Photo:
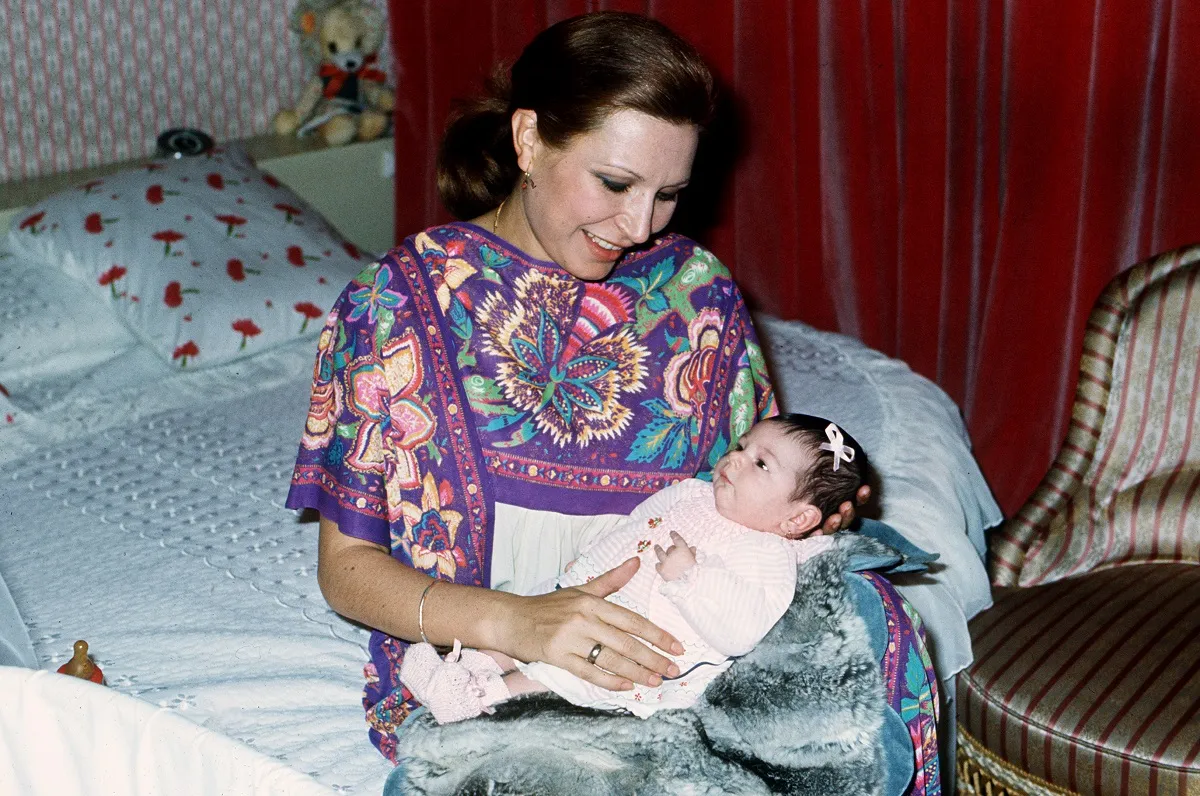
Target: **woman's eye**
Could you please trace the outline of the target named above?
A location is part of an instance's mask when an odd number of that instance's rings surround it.
[[[613,193],[621,194],[628,190],[629,186],[627,183],[623,183],[600,176],[599,178],[604,188]]]
[[[669,193],[665,192],[661,192],[656,195],[656,201],[661,202],[676,202],[679,196],[678,192],[673,192]]]

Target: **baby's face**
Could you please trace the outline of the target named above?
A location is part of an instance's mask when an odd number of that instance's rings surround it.
[[[796,487],[798,473],[807,471],[811,463],[810,456],[795,437],[789,437],[778,423],[759,423],[743,436],[715,466],[713,479],[716,507],[723,517],[755,530],[785,536],[796,536],[788,522],[806,505],[790,499]]]

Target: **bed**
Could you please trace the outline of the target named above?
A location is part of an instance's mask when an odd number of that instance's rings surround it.
[[[330,611],[316,587],[316,517],[282,508],[304,418],[320,314],[369,256],[344,240],[303,200],[233,147],[206,158],[158,162],[70,189],[18,214],[0,254],[0,652],[0,687],[19,696],[0,716],[0,780],[0,793],[88,793],[98,772],[122,770],[131,790],[156,793],[187,782],[193,793],[378,793],[391,767],[368,743],[359,698],[369,632]],[[925,619],[939,675],[947,684],[972,659],[965,622],[990,604],[982,535],[1002,518],[973,459],[957,408],[939,389],[898,362],[843,336],[764,316],[758,319],[784,408],[828,415],[860,439],[881,476],[874,512],[918,546],[941,556],[931,571],[898,584]],[[86,639],[107,688],[54,675],[77,639]]]

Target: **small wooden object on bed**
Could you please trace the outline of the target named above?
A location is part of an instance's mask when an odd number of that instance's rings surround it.
[[[104,685],[102,671],[91,659],[88,653],[88,643],[84,640],[77,640],[73,647],[73,656],[69,661],[57,669],[58,673],[64,674]]]

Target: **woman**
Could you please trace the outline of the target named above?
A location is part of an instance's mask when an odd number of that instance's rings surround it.
[[[699,134],[713,111],[713,78],[694,49],[657,22],[635,15],[605,12],[566,20],[539,34],[512,68],[511,85],[465,109],[447,130],[439,165],[439,190],[452,213],[468,220],[412,236],[350,284],[331,314],[320,339],[311,407],[287,505],[320,511],[319,584],[332,608],[375,629],[364,697],[373,742],[393,760],[394,732],[415,704],[396,678],[407,641],[496,649],[518,660],[549,662],[603,688],[626,690],[679,673],[659,651],[683,652],[675,639],[635,614],[603,600],[636,572],[635,558],[586,585],[532,598],[515,595],[553,574],[648,495],[675,481],[705,472],[753,422],[777,411],[749,316],[729,272],[707,251],[679,235],[660,236],[689,177]],[[830,527],[854,516],[848,503]]]

